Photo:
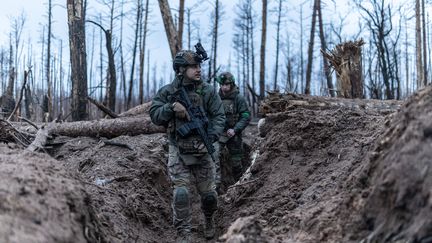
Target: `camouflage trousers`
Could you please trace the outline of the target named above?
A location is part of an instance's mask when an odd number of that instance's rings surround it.
[[[242,169],[242,160],[244,152],[243,150],[242,139],[240,135],[236,135],[225,142],[227,143],[219,142],[215,143],[215,153],[216,161],[215,165],[216,175],[216,184],[221,184],[221,171],[220,160],[222,149],[226,146],[228,150],[229,154],[229,161],[234,178],[234,179],[238,180],[240,176]]]
[[[210,218],[217,209],[217,195],[215,181],[215,165],[209,154],[206,154],[199,158],[200,164],[188,165],[183,161],[189,157],[180,155],[177,147],[170,144],[169,147],[168,170],[170,178],[173,184],[173,200],[172,204],[173,214],[173,223],[178,232],[190,232],[191,228],[191,190],[192,182],[196,187],[201,199],[201,207],[205,216]]]

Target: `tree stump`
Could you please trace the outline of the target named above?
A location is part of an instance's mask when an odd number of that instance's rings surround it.
[[[365,42],[361,39],[357,41],[351,41],[339,44],[331,51],[329,52],[322,50],[323,56],[329,60],[331,67],[335,70],[337,77],[337,91],[339,97],[350,98],[363,98],[363,86],[362,63],[361,47]]]

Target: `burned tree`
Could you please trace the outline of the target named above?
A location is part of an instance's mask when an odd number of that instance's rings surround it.
[[[315,27],[316,23],[317,11],[319,0],[314,0],[314,4],[313,7],[311,25],[310,38],[308,48],[308,57],[306,73],[306,84],[305,91],[304,89],[305,94],[310,94],[311,92],[311,87],[310,89],[311,83],[312,66],[313,58],[313,49],[315,33]]]
[[[70,53],[71,69],[72,91],[72,99],[71,103],[72,117],[73,120],[84,120],[88,118],[87,101],[86,99],[87,95],[87,64],[86,59],[85,36],[85,5],[83,4],[83,0],[67,0],[67,8],[69,32]]]
[[[335,97],[334,86],[333,88],[332,77],[330,71],[329,64],[326,58],[323,58],[323,65],[325,77],[326,77],[327,85],[328,90],[331,97]],[[321,44],[321,49],[326,50],[327,46],[324,33],[322,16],[321,1],[322,0],[318,0],[318,10],[317,8],[318,14],[319,29],[319,33]]]
[[[52,95],[53,90],[51,76],[51,50],[52,28],[52,1],[50,0],[48,2],[48,22],[47,43],[46,62],[45,67],[45,71],[47,86],[47,99],[48,97],[47,104],[47,120],[50,121],[52,120],[53,112],[53,93]]]
[[[340,44],[335,47],[332,51],[328,52],[322,51],[324,57],[328,59],[332,68],[336,71],[337,79],[338,94],[340,97],[351,98],[363,98],[363,86],[362,67],[362,63],[361,46],[365,43],[361,38],[360,40],[353,42],[352,41]]]
[[[166,33],[168,40],[172,57],[174,58],[175,55],[181,48],[178,37],[178,34],[175,28],[169,5],[167,0],[158,0],[161,13]]]
[[[393,28],[392,18],[394,14],[393,13],[390,4],[385,5],[385,1],[373,0],[370,3],[370,8],[367,8],[362,0],[356,0],[356,4],[365,14],[364,18],[367,26],[371,32],[372,45],[376,48],[377,61],[385,88],[385,99],[395,99],[394,89],[394,85],[396,78],[394,57],[392,55],[393,50],[390,42],[396,43],[398,37],[393,41],[391,35]]]
[[[107,89],[105,97],[105,102],[107,107],[113,111],[115,111],[116,97],[116,88],[117,84],[116,71],[114,56],[114,51],[112,45],[112,34],[111,30],[107,29],[106,29],[100,24],[90,20],[88,22],[95,24],[97,26],[104,32],[106,40],[106,48],[108,55],[108,70]]]
[[[259,99],[262,100],[264,99],[265,83],[265,55],[266,43],[267,23],[267,0],[263,0],[262,3],[262,30],[261,37],[260,58],[260,66],[259,87]]]

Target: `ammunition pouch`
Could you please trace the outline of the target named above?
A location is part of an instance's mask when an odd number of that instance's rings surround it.
[[[234,114],[228,115],[227,113],[226,122],[226,126],[229,128],[231,128],[235,126],[239,119],[239,115],[238,114]]]
[[[208,153],[208,152],[205,145],[203,149],[200,149],[200,147],[203,147],[203,143],[201,138],[197,135],[193,135],[186,138],[178,138],[177,143],[180,154],[188,154],[195,155],[199,156]]]

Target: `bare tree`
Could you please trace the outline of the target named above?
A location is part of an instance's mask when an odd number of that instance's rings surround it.
[[[421,17],[420,4],[420,0],[415,0],[415,9],[416,29],[415,27],[416,33],[416,58],[417,78],[417,87],[419,88],[423,87],[425,78],[424,75],[422,56],[422,47],[421,26]]]
[[[87,64],[86,59],[85,36],[85,5],[83,4],[83,0],[67,0],[67,7],[69,31],[69,41],[70,51],[72,88],[72,99],[71,103],[72,117],[73,120],[84,120],[88,118],[87,101],[86,99],[87,95]]]
[[[276,25],[276,55],[275,70],[274,77],[273,90],[277,90],[278,88],[278,84],[277,86],[278,81],[278,77],[279,61],[280,43],[280,31],[282,12],[282,0],[279,0],[279,3],[277,11],[278,11],[278,15]]]
[[[149,0],[146,0],[146,5],[144,11],[145,11],[144,16],[144,26],[141,32],[140,45],[140,61],[139,88],[139,100],[140,104],[144,104],[144,67],[145,59],[146,41],[148,30],[148,22],[149,4]]]
[[[265,55],[266,44],[267,24],[267,0],[262,0],[262,30],[261,37],[260,58],[260,66],[259,87],[259,99],[263,101],[265,94]]]
[[[315,33],[315,26],[316,22],[317,10],[319,2],[319,0],[314,0],[314,2],[312,14],[311,27],[309,43],[308,48],[308,59],[306,73],[306,81],[305,94],[310,94],[311,92],[310,88],[311,84],[312,65],[313,59],[313,49]]]
[[[52,0],[48,0],[48,22],[47,41],[47,45],[46,60],[45,70],[47,86],[48,107],[48,113],[46,117],[47,122],[52,120],[53,112],[53,97],[52,90],[51,69],[51,48],[52,26]]]
[[[138,41],[140,23],[142,18],[142,0],[137,0],[137,7],[136,22],[134,40],[132,55],[132,60],[130,76],[129,83],[129,89],[127,101],[127,109],[131,108],[132,98],[133,83],[134,77],[135,64]]]
[[[178,34],[175,28],[169,5],[167,0],[158,0],[159,5],[164,25],[168,41],[169,44],[172,57],[173,59],[176,54],[181,48],[180,44],[178,40]]]
[[[427,69],[428,65],[427,60],[427,40],[426,36],[427,36],[426,32],[427,26],[426,27],[425,4],[425,0],[422,0],[421,7],[422,28],[423,32],[422,34],[423,40],[422,38],[423,50],[422,48],[423,56],[423,85],[426,86],[427,84],[428,71]]]
[[[385,88],[385,94],[387,99],[392,99],[395,97],[393,88],[395,79],[394,62],[391,48],[388,43],[391,39],[391,34],[393,29],[392,18],[393,14],[390,5],[385,6],[384,1],[378,0],[371,0],[372,9],[370,10],[363,6],[362,1],[356,1],[357,6],[367,15],[364,18],[372,35],[373,45],[375,46],[380,70]]]
[[[335,97],[335,93],[332,81],[332,78],[330,70],[328,61],[327,59],[323,57],[323,65],[325,77],[327,82],[327,86],[329,93],[331,97]],[[317,8],[318,13],[319,31],[321,43],[321,49],[326,51],[327,47],[323,26],[322,13],[321,4],[321,0],[318,0],[318,10]]]
[[[105,101],[106,105],[111,111],[115,111],[116,97],[116,88],[117,84],[116,71],[115,63],[114,54],[112,43],[112,34],[111,30],[106,29],[100,24],[90,20],[86,21],[92,23],[97,26],[104,32],[106,41],[106,47],[108,58],[108,69],[107,90],[105,96]]]
[[[217,69],[217,53],[219,30],[219,23],[221,19],[222,15],[222,8],[221,4],[219,0],[216,0],[215,5],[214,14],[214,18],[212,36],[212,45],[213,53],[212,62],[214,75],[210,76],[211,75],[209,72],[209,82],[211,77],[216,75]]]
[[[178,44],[181,50],[183,46],[183,38],[184,20],[184,16],[185,0],[179,0],[179,7],[180,5],[179,11],[179,15],[178,32]],[[217,2],[219,1],[217,0],[216,0]]]

